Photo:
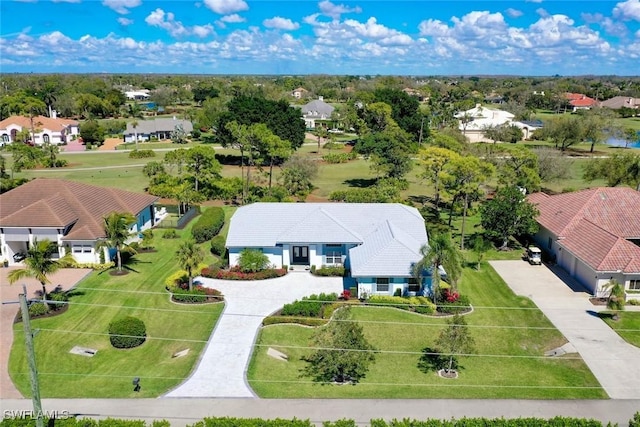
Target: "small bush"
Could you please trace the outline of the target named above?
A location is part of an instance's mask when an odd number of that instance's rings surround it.
[[[48,294],[47,297],[48,300],[53,301],[49,305],[52,310],[59,310],[65,306],[69,298],[66,292],[60,291],[56,291]]]
[[[176,230],[174,229],[168,229],[163,232],[162,237],[164,239],[174,239],[178,238],[178,234]]]
[[[256,272],[245,272],[241,271],[240,267],[236,266],[228,270],[216,269],[203,269],[201,273],[202,276],[218,279],[227,280],[262,280],[281,277],[288,273],[286,269],[266,269]]]
[[[142,158],[148,158],[155,157],[155,153],[153,150],[147,149],[139,150],[135,149],[129,152],[129,158],[137,159]]]
[[[351,158],[351,154],[349,153],[328,153],[330,154],[323,155],[322,158],[326,163],[333,164],[347,163]]]
[[[188,284],[183,284],[181,285],[172,287],[168,289],[171,292],[173,301],[185,303],[199,303],[221,301],[223,300],[222,294],[219,290],[205,287],[198,285],[194,286],[192,290],[188,290]]]
[[[301,301],[297,300],[292,303],[285,305],[280,313],[284,316],[313,317],[320,317],[324,312],[322,307],[326,304],[330,305],[338,300],[338,297],[336,293],[329,294],[322,293],[318,295],[314,294],[308,297],[304,297]],[[332,308],[331,313],[334,312]]]
[[[46,304],[42,302],[35,302],[31,304],[30,304],[28,309],[29,313],[29,316],[32,317],[42,316],[48,313],[49,310]]]
[[[224,255],[226,251],[226,246],[225,248],[226,241],[225,237],[221,235],[217,235],[211,239],[211,252],[215,255],[219,256],[223,256]]]
[[[213,207],[204,211],[192,228],[192,234],[197,243],[202,243],[211,239],[218,234],[224,225],[225,218],[223,209],[220,207]]]
[[[342,266],[324,266],[324,265],[317,269],[312,269],[311,273],[318,276],[324,276],[345,277],[345,268]]]
[[[373,305],[384,306],[388,306],[404,310],[413,311],[422,314],[433,314],[435,311],[435,306],[428,298],[416,296],[417,297],[406,297],[382,295],[374,295],[369,298],[368,303]]]
[[[109,332],[111,345],[116,348],[133,348],[142,345],[146,339],[146,327],[143,321],[134,317],[130,316],[115,320],[109,324]]]
[[[457,298],[445,297],[443,292],[441,297],[438,301],[437,311],[441,313],[452,314],[465,312],[469,310],[471,306],[469,298],[465,295],[459,295]]]
[[[238,260],[238,265],[241,271],[245,273],[255,273],[267,269],[269,266],[269,259],[267,255],[258,250],[252,249],[245,249],[240,252]]]

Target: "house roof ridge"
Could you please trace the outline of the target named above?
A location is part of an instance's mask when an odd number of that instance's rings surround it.
[[[361,241],[363,240],[363,237],[358,233],[347,226],[341,221],[331,214],[331,213],[324,209],[324,206],[320,206],[318,210],[320,211],[328,217],[343,229],[357,238]]]
[[[403,238],[409,238],[415,240],[413,237],[404,232],[399,228],[390,220],[386,218],[386,222],[390,232],[393,240],[399,243],[409,250],[413,252],[415,250],[405,243],[405,242],[400,235],[404,235]],[[416,243],[420,243],[417,240]]]
[[[571,195],[577,195],[580,193],[586,193],[590,192],[594,193],[587,197],[577,211],[573,214],[571,218],[563,228],[559,231],[558,236],[561,237],[565,237],[566,236],[565,232],[569,231],[583,219],[593,224],[593,222],[586,219],[583,214],[585,209],[590,203],[600,187],[596,187],[594,188],[586,189],[582,190],[572,193],[564,193]],[[603,228],[595,224],[599,228]]]

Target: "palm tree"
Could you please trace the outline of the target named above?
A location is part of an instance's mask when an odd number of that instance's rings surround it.
[[[26,277],[34,278],[41,283],[42,289],[43,299],[47,298],[46,284],[51,283],[47,276],[54,273],[61,268],[71,255],[69,254],[60,260],[55,260],[51,259],[52,255],[56,253],[58,249],[56,243],[46,239],[41,241],[35,240],[31,246],[27,251],[26,257],[24,260],[25,267],[23,268],[11,271],[8,275],[9,284],[12,284]]]
[[[196,243],[194,240],[188,240],[181,244],[176,252],[177,259],[182,268],[187,271],[189,283],[189,290],[192,290],[193,284],[193,272],[204,259],[204,254],[201,248]]]
[[[108,244],[116,249],[118,271],[122,272],[121,247],[126,246],[126,242],[131,236],[133,234],[129,231],[129,227],[136,222],[136,217],[129,213],[117,212],[113,212],[104,218],[104,225],[105,239]]]
[[[135,147],[136,151],[138,147],[138,141],[137,128],[139,124],[140,123],[136,120],[131,121],[131,125],[134,131]]]
[[[613,312],[612,319],[616,321],[619,319],[619,311],[625,310],[625,301],[626,297],[624,287],[623,285],[614,279],[612,279],[602,288],[605,290],[609,290],[609,294],[607,300],[607,308]]]
[[[462,268],[462,255],[459,249],[453,243],[449,234],[433,234],[428,244],[422,246],[420,250],[422,257],[413,267],[413,275],[420,284],[422,281],[424,271],[430,269],[431,271],[432,294],[433,302],[437,304],[437,299],[439,291],[440,276],[439,271],[439,266],[442,266],[450,277],[459,278]],[[453,280],[451,284],[455,284]]]

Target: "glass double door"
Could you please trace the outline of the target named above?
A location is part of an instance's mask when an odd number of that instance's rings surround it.
[[[308,246],[292,246],[292,264],[309,264],[309,250]]]

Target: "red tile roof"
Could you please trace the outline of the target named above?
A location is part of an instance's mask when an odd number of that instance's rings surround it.
[[[33,119],[33,124],[36,129],[47,129],[51,131],[60,131],[69,126],[78,126],[78,122],[73,120],[56,118],[56,119],[43,116],[35,116]],[[5,129],[12,124],[20,126],[22,128],[31,128],[31,120],[29,117],[19,116],[11,116],[6,119],[0,121],[0,130]]]
[[[596,105],[597,101],[583,94],[575,93],[565,93],[565,99],[569,100],[569,104],[575,107],[590,107]]]
[[[148,206],[154,203],[158,197],[115,189],[99,187],[66,180],[38,178],[0,195],[0,227],[43,227],[64,228],[71,225],[71,229],[63,240],[96,240],[104,237],[102,218],[113,212],[127,212],[136,215]]]
[[[640,247],[627,239],[640,239],[640,192],[629,188],[614,188],[604,187],[551,196],[541,193],[535,193],[528,196],[529,201],[537,205],[540,212],[538,223],[549,230],[559,238],[559,244],[581,259],[597,271],[609,271],[640,272]]]

